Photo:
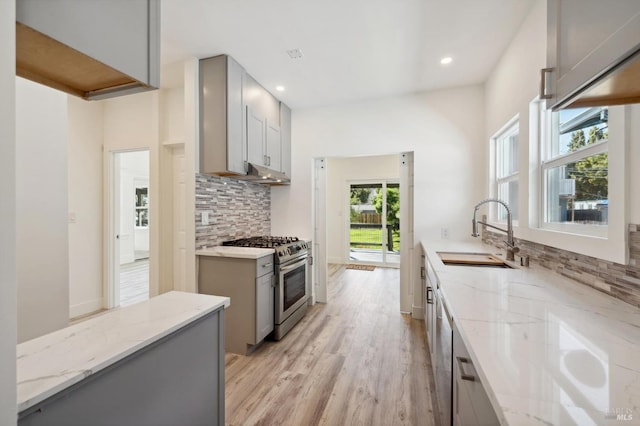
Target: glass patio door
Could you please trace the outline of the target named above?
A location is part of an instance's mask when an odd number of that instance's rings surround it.
[[[349,226],[349,258],[351,263],[378,264],[396,266],[400,264],[400,212],[399,183],[388,181],[368,183],[350,183],[349,204],[350,209]]]

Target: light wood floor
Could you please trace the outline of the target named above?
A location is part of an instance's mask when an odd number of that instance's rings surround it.
[[[131,263],[120,265],[120,306],[126,306],[149,299],[149,259],[143,259]]]
[[[249,357],[226,353],[226,424],[234,425],[434,425],[429,386],[430,361],[427,354],[423,322],[399,313],[399,269],[377,268],[373,271],[347,270],[340,266],[330,265],[329,299],[327,304],[316,304],[296,327],[279,342],[266,342]]]

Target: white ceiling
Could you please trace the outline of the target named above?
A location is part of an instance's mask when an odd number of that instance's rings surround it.
[[[304,108],[352,102],[394,95],[484,82],[527,14],[534,0],[166,0],[162,0],[162,63],[170,66],[189,57],[203,58],[225,53],[231,55],[260,83],[292,108]],[[285,51],[291,49],[302,49],[303,59],[291,60]],[[163,85],[171,86],[177,73],[165,72],[163,76]],[[454,62],[446,67],[439,64],[442,56],[453,56]],[[275,94],[276,85],[284,85],[287,91]]]

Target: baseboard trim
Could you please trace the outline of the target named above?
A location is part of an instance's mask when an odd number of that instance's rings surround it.
[[[74,319],[78,317],[93,313],[99,311],[103,308],[103,302],[102,298],[98,298],[73,305],[71,305],[69,311],[70,319]]]
[[[419,306],[412,306],[412,310],[411,314],[413,318],[418,319],[424,319],[424,308]]]

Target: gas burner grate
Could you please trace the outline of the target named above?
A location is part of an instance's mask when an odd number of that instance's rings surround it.
[[[223,242],[222,245],[227,246],[246,247],[269,248],[274,248],[282,245],[289,244],[299,241],[298,237],[265,236],[264,236],[256,236],[258,237],[253,237],[234,240]]]

